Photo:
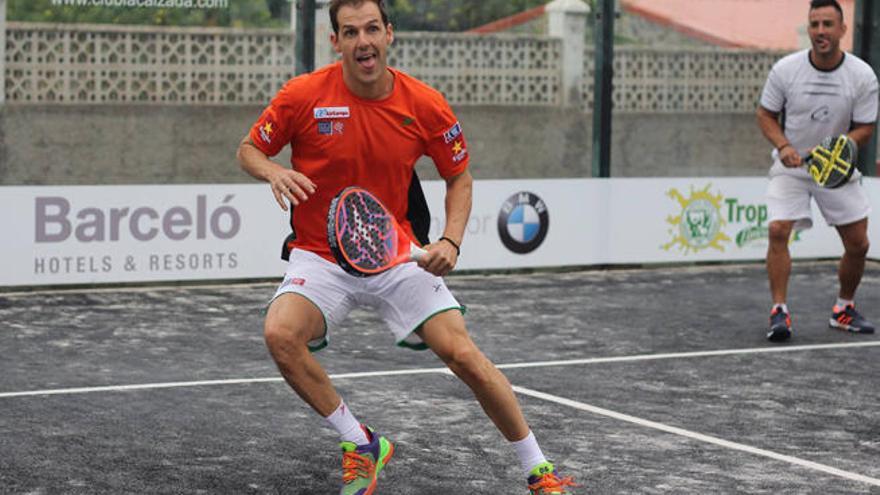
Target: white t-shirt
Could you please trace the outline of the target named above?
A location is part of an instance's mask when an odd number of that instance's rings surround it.
[[[776,62],[771,70],[760,100],[760,105],[769,111],[783,114],[782,124],[785,136],[800,155],[804,156],[825,137],[847,133],[853,124],[872,124],[876,122],[878,111],[878,81],[872,68],[859,58],[846,52],[842,61],[836,68],[829,70],[818,70],[809,59],[809,48],[786,56]],[[785,168],[778,158],[778,152],[774,148],[772,155],[774,161],[771,174],[781,172],[810,177],[804,167]]]

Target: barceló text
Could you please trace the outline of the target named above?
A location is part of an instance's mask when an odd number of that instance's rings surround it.
[[[171,240],[178,241],[187,239],[194,235],[195,239],[205,239],[210,235],[218,239],[230,239],[240,231],[241,217],[238,211],[230,205],[234,195],[225,196],[220,206],[210,209],[205,195],[197,195],[194,210],[184,206],[174,206],[162,211],[147,206],[100,209],[93,207],[85,207],[72,212],[71,204],[66,198],[57,196],[35,198],[35,242],[40,243],[55,243],[66,242],[72,235],[79,243],[117,241],[127,232],[130,237],[138,241],[150,241],[161,234]]]

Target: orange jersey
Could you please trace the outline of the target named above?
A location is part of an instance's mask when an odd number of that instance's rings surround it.
[[[423,155],[431,156],[441,177],[448,178],[466,171],[469,161],[465,139],[458,121],[441,93],[409,75],[393,69],[394,83],[392,95],[380,100],[365,100],[354,95],[344,83],[341,63],[335,63],[308,74],[293,78],[285,84],[251,129],[250,137],[255,146],[268,156],[274,156],[288,144],[292,145],[291,164],[293,169],[305,175],[317,185],[316,192],[293,210],[290,221],[297,236],[291,247],[308,250],[334,262],[327,240],[327,215],[332,198],[347,186],[357,185],[370,191],[379,198],[413,239],[412,227],[407,220],[408,192],[416,161]]]

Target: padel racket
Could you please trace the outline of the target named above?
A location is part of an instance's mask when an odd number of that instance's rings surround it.
[[[820,144],[814,148],[806,159],[807,169],[814,181],[821,186],[828,188],[837,188],[848,182],[853,175],[857,156],[857,147],[854,141],[844,134],[837,136],[830,136],[822,140]]]
[[[402,263],[418,260],[428,252],[418,247],[381,202],[367,190],[356,186],[344,188],[332,201],[328,214],[328,237],[330,249],[338,263],[345,271],[353,275],[363,277],[378,274]]]

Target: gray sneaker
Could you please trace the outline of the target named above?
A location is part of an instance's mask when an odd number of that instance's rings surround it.
[[[792,330],[790,314],[785,312],[781,307],[777,307],[771,314],[770,319],[770,327],[766,338],[772,342],[782,342],[788,340],[792,335],[793,330]]]
[[[829,321],[829,327],[854,333],[873,334],[875,330],[874,325],[858,313],[855,309],[854,305],[850,304],[844,308],[834,305],[832,316]]]

